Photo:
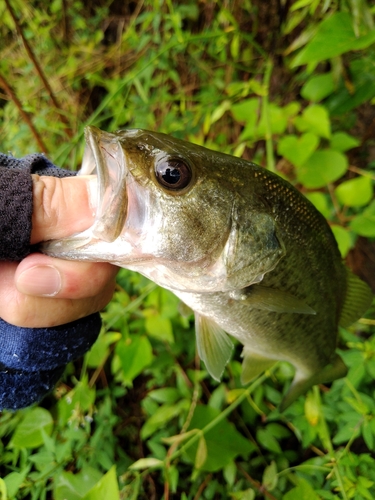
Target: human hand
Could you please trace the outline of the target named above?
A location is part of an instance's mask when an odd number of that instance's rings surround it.
[[[9,262],[0,262],[0,317],[9,323],[19,326],[34,328],[55,326],[73,321],[100,310],[110,301],[114,290],[117,267],[106,263],[66,261],[54,258],[38,253],[33,253],[19,263]],[[93,208],[90,206],[89,191],[88,187],[93,177],[71,177],[61,178],[33,175],[33,211],[31,245],[51,239],[62,238],[84,230],[91,226],[94,220]]]

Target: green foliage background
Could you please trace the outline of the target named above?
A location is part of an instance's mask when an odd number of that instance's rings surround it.
[[[83,127],[89,123],[109,131],[125,127],[154,129],[254,161],[280,174],[298,187],[329,220],[344,258],[354,248],[359,237],[375,238],[374,168],[375,92],[375,6],[365,0],[232,1],[188,0],[91,1],[67,0],[37,1],[3,0],[0,4],[0,150],[19,156],[41,150],[62,167],[79,168],[84,146]],[[210,379],[196,355],[192,317],[181,316],[177,298],[141,277],[124,270],[119,273],[117,292],[103,315],[104,325],[100,338],[83,360],[68,366],[61,385],[37,407],[0,414],[0,499],[104,500],[129,499],[279,499],[288,500],[371,499],[375,497],[375,339],[371,312],[350,329],[341,331],[340,351],[350,370],[347,377],[328,386],[316,387],[282,414],[276,408],[292,377],[292,367],[282,362],[246,389],[240,385],[240,348],[229,365],[220,384]],[[362,269],[362,275],[373,284],[372,278]]]

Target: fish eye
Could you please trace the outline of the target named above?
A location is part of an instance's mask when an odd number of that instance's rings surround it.
[[[170,190],[176,191],[183,189],[188,186],[192,178],[192,172],[188,164],[180,159],[164,159],[158,163],[155,168],[155,173],[157,181],[164,187]]]

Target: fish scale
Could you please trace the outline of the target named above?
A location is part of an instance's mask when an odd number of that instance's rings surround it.
[[[195,312],[198,352],[212,378],[220,379],[233,351],[232,335],[244,345],[242,383],[247,383],[278,360],[289,361],[296,369],[294,381],[279,408],[284,409],[314,384],[330,382],[345,375],[347,370],[336,350],[339,324],[345,326],[358,319],[371,303],[372,295],[369,287],[344,266],[334,237],[325,219],[301,193],[280,177],[250,162],[214,151],[162,134],[140,130],[126,130],[111,134],[89,126],[86,130],[86,148],[81,173],[85,175],[97,175],[96,220],[92,228],[71,237],[46,243],[41,250],[55,257],[78,260],[106,261],[141,273],[174,293]]]

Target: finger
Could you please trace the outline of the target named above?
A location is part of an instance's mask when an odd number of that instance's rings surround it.
[[[63,299],[83,299],[100,294],[102,289],[110,282],[114,284],[115,277],[118,271],[117,267],[107,263],[80,262],[72,261],[66,261],[47,256],[39,253],[34,253],[25,258],[18,266],[15,273],[15,283],[18,291],[23,294],[36,296],[53,297]]]
[[[104,308],[107,303],[111,300],[114,288],[110,283],[99,295],[85,299],[74,300],[66,299],[43,298],[20,294],[17,296],[17,300],[10,303],[3,302],[0,314],[4,320],[16,326],[31,328],[48,328],[68,323],[97,312]]]
[[[17,326],[33,328],[50,327],[56,326],[70,322],[101,310],[111,299],[114,289],[115,283],[114,278],[108,281],[101,291],[96,295],[76,300],[68,299],[44,297],[37,297],[24,294],[18,291],[14,284],[17,267],[17,263],[6,263],[0,263],[0,273],[2,277],[2,285],[0,288],[0,317],[9,323]]]
[[[61,178],[34,175],[32,175],[33,181],[33,208],[31,242],[33,244],[51,239],[56,239],[65,237],[77,232],[80,232],[88,228],[93,224],[95,213],[94,202],[96,190],[96,176],[82,176]]]

